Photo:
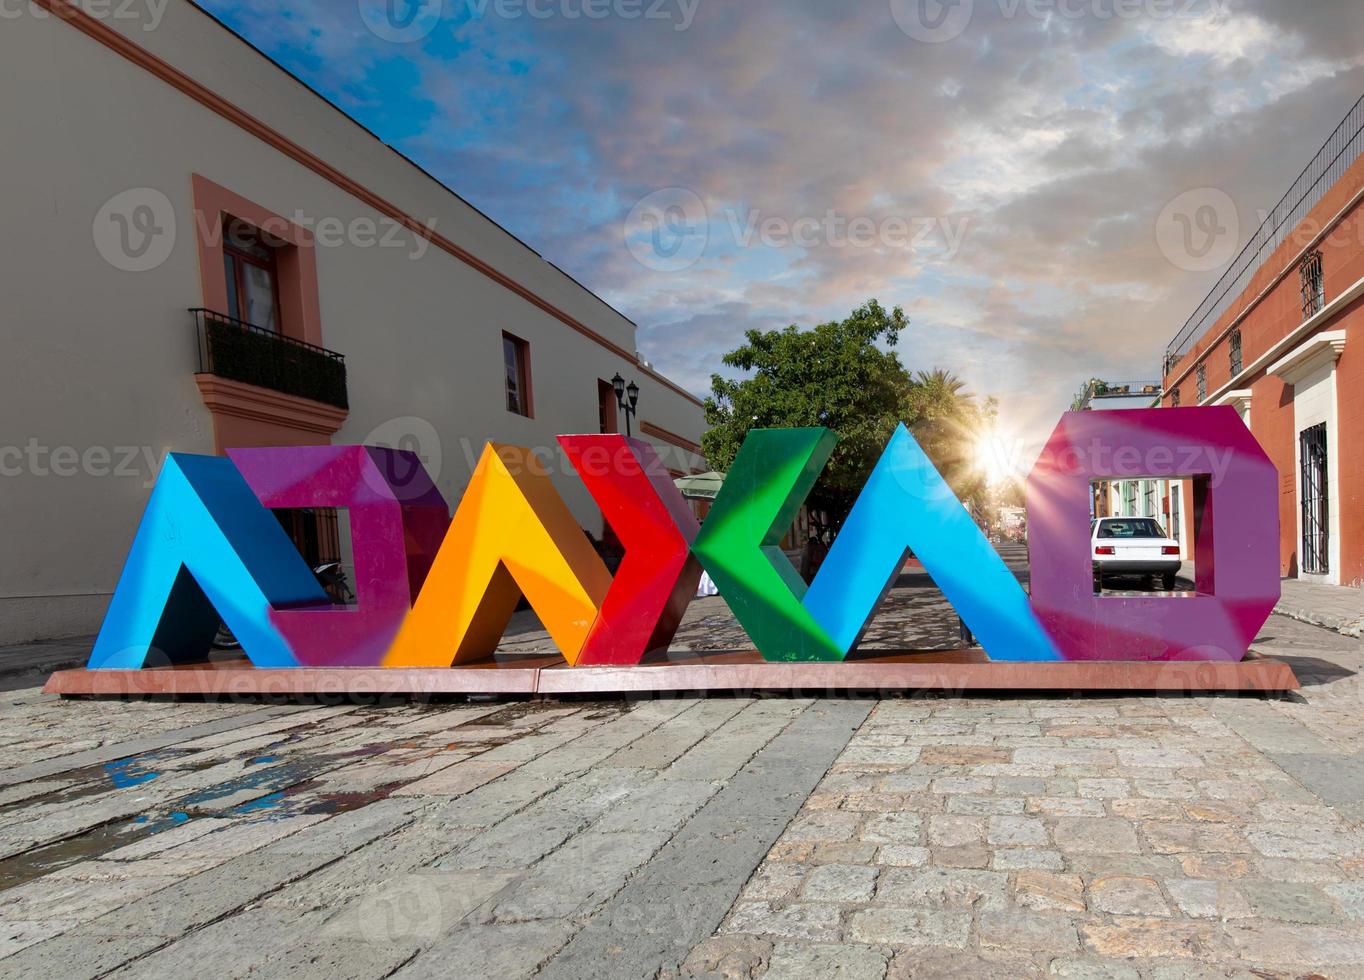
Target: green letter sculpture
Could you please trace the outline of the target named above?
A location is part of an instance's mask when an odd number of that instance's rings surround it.
[[[704,521],[693,550],[766,661],[842,661],[845,654],[801,604],[807,587],[779,546],[836,444],[838,436],[824,427],[789,429],[756,429],[749,432],[731,467],[722,490]]]

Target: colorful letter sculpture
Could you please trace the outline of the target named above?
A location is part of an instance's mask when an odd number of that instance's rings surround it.
[[[1278,555],[1278,472],[1232,407],[1213,407],[1066,413],[1051,436],[1027,484],[1032,607],[1067,660],[1241,660],[1279,598]],[[1128,477],[1181,478],[1193,480],[1196,596],[1097,596],[1092,589],[1089,526],[1091,480]]]
[[[611,584],[611,576],[530,449],[489,444],[475,471],[417,601],[384,660],[384,666],[449,667],[491,657],[523,593],[569,664],[576,664]]]
[[[1033,614],[1024,591],[907,429],[901,424],[877,464],[804,598],[804,605],[842,651],[852,650],[879,602],[902,570],[907,552],[912,551],[993,660],[1041,662],[1060,659],[1060,655]]]
[[[330,601],[273,515],[263,507],[230,459],[169,454],[149,500],[89,662],[89,668],[141,668],[150,659],[158,665],[205,660],[220,622],[225,623],[240,641],[243,650],[256,667],[293,667],[299,664],[289,644],[271,620],[271,610],[310,604],[329,605]]]
[[[356,446],[234,450],[230,458],[170,455],[148,503],[88,666],[127,669],[205,660],[220,620],[232,631],[255,667],[467,667],[491,659],[521,598],[526,599],[571,667],[632,667],[668,649],[704,565],[765,661],[840,661],[848,656],[911,549],[995,661],[1240,661],[1278,599],[1277,471],[1232,409],[1226,407],[1073,413],[1063,416],[1027,482],[1032,596],[1026,594],[906,428],[897,428],[808,589],[779,546],[837,443],[834,433],[822,428],[750,431],[701,529],[648,443],[615,435],[562,436],[559,443],[626,552],[614,579],[531,449],[488,444],[451,521],[442,497],[412,454]],[[1091,480],[1184,478],[1192,487],[1197,593],[1179,597],[1094,595],[1090,546]],[[355,608],[333,606],[268,508],[347,508],[359,598]]]
[[[764,659],[791,661],[838,661],[845,653],[802,603],[807,586],[780,548],[781,539],[791,528],[801,506],[836,445],[837,435],[825,428],[751,430],[742,445],[697,538],[694,551]]]
[[[581,665],[637,665],[647,653],[668,648],[699,582],[701,569],[690,550],[699,528],[687,504],[651,445],[618,435],[561,436],[558,440],[626,551],[577,662]]]
[[[447,504],[414,454],[393,449],[355,446],[318,446],[229,450],[228,455],[266,508],[347,508],[354,556],[356,606],[319,609],[272,609],[271,619],[286,639],[300,664],[311,666],[374,666],[381,662],[416,599],[450,522]]]

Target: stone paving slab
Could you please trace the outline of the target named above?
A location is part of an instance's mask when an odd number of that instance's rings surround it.
[[[736,775],[612,900],[602,912],[536,975],[552,978],[572,978],[602,976],[657,976],[661,970],[676,969],[689,951],[718,925],[722,914],[791,817],[870,710],[871,703],[826,701],[806,710]]]
[[[860,702],[842,722],[827,723],[831,707],[800,700],[677,699],[605,706],[546,704],[375,709],[304,709],[299,724],[280,724],[222,705],[222,722],[172,730],[160,739],[110,738],[106,744],[142,752],[118,762],[118,772],[139,773],[143,781],[121,786],[85,757],[52,763],[72,781],[33,778],[29,812],[33,838],[58,841],[0,863],[19,884],[0,892],[0,976],[172,975],[192,968],[237,975],[279,972],[383,976],[403,966],[411,976],[447,968],[454,947],[510,968],[530,955],[532,968],[552,956],[658,854],[695,826],[701,842],[716,835],[712,805],[731,783],[783,782],[761,793],[765,807],[794,812],[871,706]],[[786,822],[776,811],[759,820],[740,821],[747,789],[725,796],[726,832],[742,831],[744,862],[726,862],[704,906],[712,929]],[[7,704],[15,716],[31,715],[46,699],[28,691]],[[436,784],[432,780],[488,757],[474,779]],[[241,773],[255,769],[274,775],[245,791]],[[48,706],[79,723],[79,701]],[[392,759],[391,782],[375,781],[379,761]],[[92,820],[71,815],[88,811],[108,821],[81,832]],[[348,772],[357,798],[337,796]],[[794,747],[823,742],[803,761]],[[354,947],[354,956],[338,957],[335,945]],[[120,715],[101,704],[101,721]],[[516,940],[493,951],[498,936]],[[136,726],[134,710],[120,720]]]

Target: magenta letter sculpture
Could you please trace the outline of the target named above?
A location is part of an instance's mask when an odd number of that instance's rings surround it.
[[[356,606],[327,609],[271,609],[270,619],[286,638],[302,666],[379,666],[423,583],[449,524],[449,509],[418,458],[410,452],[363,446],[315,446],[292,448],[235,449],[227,452],[261,502],[268,508],[348,508],[355,569]]]
[[[1028,480],[1027,491],[1032,597],[1033,610],[1068,660],[1183,660],[1240,661],[1279,598],[1278,554],[1277,471],[1232,407],[1224,406],[1179,409],[1073,412],[1063,415]],[[1090,534],[1091,480],[1143,478],[1192,480],[1196,594],[1191,596],[1100,596],[1093,594]]]

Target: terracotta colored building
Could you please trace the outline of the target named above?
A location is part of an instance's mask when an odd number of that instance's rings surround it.
[[[1364,101],[1360,99],[1170,345],[1164,363],[1164,405],[1233,405],[1279,469],[1281,575],[1358,588],[1364,585],[1364,343]],[[1179,483],[1166,504],[1167,519],[1189,535],[1191,521],[1176,518],[1191,511],[1191,487]]]

